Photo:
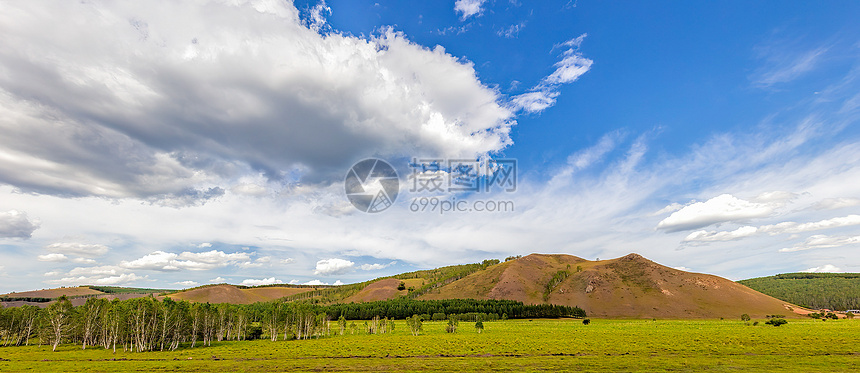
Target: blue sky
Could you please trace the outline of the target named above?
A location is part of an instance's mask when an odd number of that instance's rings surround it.
[[[538,252],[607,259],[637,252],[664,265],[736,279],[798,271],[860,271],[860,130],[860,6],[855,2],[690,2],[501,1],[214,1],[168,2],[19,3],[0,16],[5,47],[0,52],[0,262],[0,292],[82,284],[179,288],[218,282],[243,284],[355,282],[407,271]],[[408,190],[409,160],[415,157],[443,159],[518,159],[517,191],[415,193]],[[401,190],[393,207],[375,215],[355,210],[344,194],[343,179],[352,164],[369,156],[389,160],[401,173]],[[510,203],[514,211],[470,212],[409,211],[414,203],[429,200]]]

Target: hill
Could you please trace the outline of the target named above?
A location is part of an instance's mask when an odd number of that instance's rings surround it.
[[[860,309],[860,273],[789,273],[737,281],[746,286],[779,299],[813,309],[822,309],[839,310]]]
[[[66,287],[20,292],[16,292],[0,295],[0,304],[4,307],[19,307],[25,305],[34,305],[40,307],[46,307],[62,296],[67,296],[75,307],[84,304],[88,298],[93,297],[124,300],[134,298],[148,296],[152,294],[162,294],[172,292],[172,290],[160,289],[134,288],[107,286],[79,286],[77,287]]]
[[[582,307],[590,316],[620,318],[737,318],[745,312],[756,318],[774,314],[791,314],[797,307],[718,276],[686,272],[663,266],[635,254],[609,260],[591,261],[569,255],[551,255],[533,254],[519,259],[502,263],[460,279],[423,296],[418,299],[444,299],[458,296],[479,299],[509,299],[531,304],[547,303]]]
[[[164,296],[176,300],[184,300],[192,302],[226,303],[239,304],[248,304],[273,300],[313,291],[319,288],[311,287],[284,285],[282,286],[248,287],[225,284],[203,286],[171,294]]]

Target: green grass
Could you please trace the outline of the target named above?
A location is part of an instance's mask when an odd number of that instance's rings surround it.
[[[344,335],[304,341],[285,341],[221,342],[209,347],[184,348],[174,352],[115,353],[98,348],[81,351],[80,346],[64,345],[55,353],[43,346],[0,348],[0,371],[78,371],[101,372],[128,371],[414,371],[423,370],[452,371],[573,371],[724,371],[739,372],[760,371],[777,372],[860,371],[860,344],[856,341],[860,331],[860,320],[819,321],[811,320],[793,320],[781,327],[747,326],[739,321],[689,321],[595,320],[587,327],[578,320],[511,320],[485,323],[485,332],[477,335],[471,323],[461,322],[457,334],[444,333],[445,322],[424,322],[424,334],[413,337],[403,321],[398,321],[396,332],[380,335]]]

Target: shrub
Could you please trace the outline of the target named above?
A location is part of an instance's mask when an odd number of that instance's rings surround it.
[[[590,319],[583,319],[582,321],[583,325],[589,325],[590,323]]]
[[[776,327],[789,323],[784,319],[782,318],[772,318],[769,320],[764,324],[772,325]]]

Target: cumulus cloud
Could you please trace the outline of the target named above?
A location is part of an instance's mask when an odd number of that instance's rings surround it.
[[[64,262],[70,260],[65,255],[57,253],[49,253],[51,254],[39,255],[37,256],[37,260],[41,261],[50,262]]]
[[[304,285],[333,285],[338,286],[343,284],[344,283],[339,280],[338,280],[331,284],[315,279],[316,280],[311,280],[301,284]]]
[[[721,241],[728,241],[735,240],[754,235],[759,230],[755,227],[749,226],[744,226],[732,231],[725,231],[721,232],[700,230],[691,233],[682,240],[688,242],[698,242]]]
[[[470,17],[475,16],[480,16],[483,11],[482,7],[487,0],[456,0],[454,7],[455,13],[461,13],[461,20],[465,20]]]
[[[137,283],[138,282],[148,280],[148,276],[138,276],[132,273],[131,273],[112,276],[90,276],[66,277],[59,279],[45,281],[46,283],[69,286],[78,285],[116,285]]]
[[[68,275],[73,276],[82,276],[84,277],[91,276],[118,275],[124,272],[124,269],[119,267],[113,266],[95,266],[91,267],[77,267],[69,271]]]
[[[472,64],[447,53],[442,47],[424,48],[389,28],[365,38],[336,33],[318,34],[327,11],[323,5],[307,24],[291,2],[262,0],[181,2],[157,0],[146,4],[135,2],[20,2],[7,9],[17,17],[4,23],[4,47],[0,54],[0,69],[17,73],[0,75],[0,133],[0,181],[25,191],[64,196],[136,197],[159,205],[179,207],[222,198],[228,189],[258,196],[264,189],[235,182],[260,176],[276,185],[300,179],[307,184],[336,182],[353,161],[370,153],[395,158],[421,152],[446,157],[473,157],[503,149],[511,143],[509,133],[514,121],[499,92],[479,81]],[[34,227],[26,226],[10,230],[15,237],[28,237]],[[459,6],[473,16],[473,9],[465,1]]]
[[[241,282],[241,285],[248,286],[257,286],[277,284],[283,284],[283,281],[270,276],[269,278],[259,279],[246,279]]]
[[[194,286],[199,285],[199,283],[195,281],[187,280],[186,281],[182,281],[174,282],[173,284],[179,285],[187,287],[191,287]]]
[[[843,272],[841,269],[831,264],[825,264],[825,265],[817,267],[815,267],[800,271],[800,272],[811,273],[834,273]]]
[[[224,278],[219,276],[215,278],[209,280],[210,283],[225,283],[227,280]]]
[[[122,261],[120,264],[121,267],[132,269],[140,269],[162,271],[177,271],[182,269],[195,270],[208,270],[235,264],[242,264],[250,261],[250,254],[241,252],[228,254],[218,250],[210,250],[212,251],[198,253],[188,252],[183,252],[178,254],[161,251],[157,251],[131,261]]]
[[[386,268],[397,263],[396,261],[392,261],[392,262],[385,264],[380,263],[368,264],[364,264],[360,266],[361,269],[367,271],[374,270],[378,270]]]
[[[757,227],[747,226],[741,227],[733,231],[709,231],[701,230],[690,233],[683,241],[687,242],[729,241],[752,236],[758,234],[766,234],[775,235],[787,233],[798,233],[842,227],[856,225],[860,225],[860,215],[849,215],[844,217],[839,217],[813,222],[805,223],[785,222]]]
[[[855,245],[860,243],[860,236],[839,236],[817,235],[812,235],[803,242],[788,248],[779,249],[780,252],[791,252],[815,249],[832,248],[850,245]]]
[[[714,224],[732,221],[738,221],[769,216],[774,210],[773,204],[757,203],[739,199],[729,194],[722,194],[707,201],[692,203],[675,212],[658,223],[657,229],[673,232],[694,229]]]
[[[354,262],[342,259],[336,258],[331,258],[318,261],[314,272],[315,275],[334,275],[343,274],[348,272],[352,270],[355,264]]]
[[[0,212],[0,238],[16,238],[29,239],[34,231],[39,228],[39,221],[31,222],[28,218],[26,213],[15,210],[9,210],[11,211]]]
[[[51,252],[72,255],[90,258],[104,255],[111,249],[105,245],[95,244],[89,244],[70,242],[61,242],[59,243],[54,243],[46,246],[45,249]]]

